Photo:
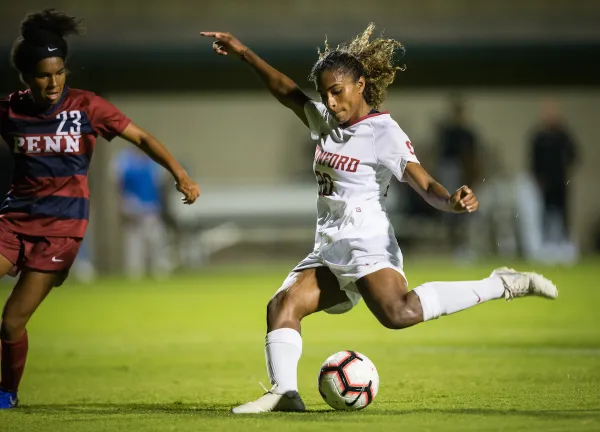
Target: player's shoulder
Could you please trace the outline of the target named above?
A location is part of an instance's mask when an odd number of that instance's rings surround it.
[[[328,111],[325,105],[321,102],[311,99],[306,102],[304,108],[305,112],[308,116],[315,115],[323,118],[328,116]]]
[[[92,91],[74,88],[68,88],[68,96],[71,101],[83,107],[86,107],[95,104],[101,97]]]
[[[404,141],[406,140],[407,136],[396,120],[395,121],[387,111],[378,115],[376,115],[370,118],[370,123],[373,130],[375,140],[382,139],[387,141],[396,139]]]
[[[317,108],[318,110],[322,110],[326,109],[326,108],[325,104],[322,103],[317,100],[311,99],[309,98],[305,104],[305,106],[313,108]]]
[[[112,112],[116,109],[107,100],[91,91],[78,89],[69,88],[68,100],[69,100],[67,105],[69,110],[78,110],[85,113],[89,116],[96,118],[98,115],[103,116],[108,112]]]

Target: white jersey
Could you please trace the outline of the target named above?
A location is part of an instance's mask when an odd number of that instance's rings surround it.
[[[317,203],[318,218],[315,242],[315,250],[342,239],[364,239],[382,236],[393,236],[393,231],[386,212],[386,195],[393,174],[401,181],[407,162],[418,162],[409,138],[387,112],[370,114],[351,125],[343,128],[339,126],[324,104],[312,101],[305,105],[305,111],[309,124],[312,138],[318,141],[313,168],[319,185],[319,195]]]
[[[311,101],[304,106],[313,140],[318,140],[315,153],[314,170],[318,182],[317,221],[314,250],[294,268],[279,290],[287,290],[296,280],[298,271],[326,265],[338,280],[340,288],[347,294],[348,301],[325,311],[332,313],[343,313],[357,304],[361,297],[355,282],[362,277],[384,268],[392,268],[404,276],[402,255],[386,212],[386,195],[393,174],[401,181],[408,162],[418,162],[409,138],[387,112],[370,114],[351,125],[341,128],[322,103]]]

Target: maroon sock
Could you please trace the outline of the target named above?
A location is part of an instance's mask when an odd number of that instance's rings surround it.
[[[15,341],[9,341],[2,338],[1,345],[1,377],[0,388],[5,391],[12,392],[16,392],[22,377],[24,371],[28,349],[28,338],[26,330],[22,337]]]

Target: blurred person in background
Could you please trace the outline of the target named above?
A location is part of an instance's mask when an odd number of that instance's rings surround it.
[[[521,186],[521,182],[510,172],[502,159],[501,151],[502,143],[498,142],[485,146],[481,146],[478,152],[480,162],[479,169],[482,178],[478,185],[478,194],[481,200],[478,212],[468,225],[470,243],[470,252],[474,253],[473,258],[486,258],[493,253],[508,258],[515,258],[518,254],[519,241],[516,216],[521,218],[521,212],[517,203],[518,190]]]
[[[193,203],[199,195],[199,188],[162,144],[150,134],[137,126],[114,106],[92,92],[70,88],[66,85],[68,45],[64,37],[79,33],[79,20],[52,9],[46,9],[40,12],[28,14],[21,24],[20,35],[14,43],[11,55],[12,64],[28,89],[11,94],[8,99],[0,99],[0,134],[3,145],[8,145],[14,162],[14,170],[9,191],[0,207],[0,278],[10,273],[20,275],[4,306],[0,328],[1,352],[0,409],[11,409],[18,405],[18,389],[25,367],[28,349],[27,323],[51,290],[64,282],[75,259],[88,226],[90,195],[87,174],[98,135],[110,140],[118,136],[137,146],[172,174],[187,204]]]
[[[540,123],[535,129],[530,140],[530,168],[532,177],[541,197],[541,213],[542,243],[541,259],[568,263],[576,259],[576,250],[574,245],[571,241],[571,229],[569,209],[570,185],[577,159],[577,146],[555,100],[549,99],[542,102]]]
[[[441,183],[451,190],[455,189],[464,184],[474,185],[480,178],[480,144],[472,126],[466,116],[466,105],[463,99],[455,96],[449,100],[449,108],[447,116],[438,127],[436,143],[437,161],[437,175]],[[469,239],[469,232],[468,225],[471,219],[452,214],[444,214],[443,217],[448,225],[450,242],[456,259],[461,260],[470,260],[472,251]]]
[[[125,148],[118,153],[115,159],[115,170],[118,192],[120,213],[123,221],[124,261],[125,272],[128,278],[135,280],[140,279],[148,273],[157,278],[166,278],[172,267],[167,251],[167,231],[163,217],[165,213],[164,178],[162,170],[140,150],[135,148]]]

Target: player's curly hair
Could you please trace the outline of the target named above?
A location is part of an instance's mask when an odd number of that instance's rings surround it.
[[[64,38],[69,35],[73,34],[77,35],[81,33],[80,19],[69,16],[52,8],[47,8],[39,12],[27,14],[21,23],[20,30],[21,36],[17,38],[12,48],[11,57],[11,62],[14,68],[22,74],[34,69],[37,57],[34,52],[41,47],[51,46],[59,48],[60,57],[66,58],[68,51],[68,46]]]
[[[368,105],[375,109],[379,108],[386,96],[386,89],[394,81],[396,72],[405,70],[405,66],[396,65],[396,59],[404,55],[405,49],[401,43],[393,39],[380,37],[370,40],[376,26],[371,22],[363,33],[357,36],[348,44],[342,44],[332,51],[326,38],[325,42],[324,51],[318,50],[319,58],[312,68],[309,78],[316,86],[319,77],[325,70],[335,70],[350,75],[357,81],[362,75],[365,79],[366,84],[363,96]]]

